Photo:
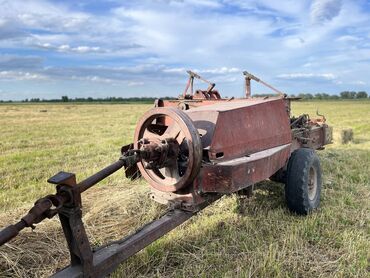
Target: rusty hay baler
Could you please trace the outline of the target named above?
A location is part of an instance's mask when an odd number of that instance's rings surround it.
[[[298,117],[290,117],[290,106],[292,99],[248,72],[244,72],[245,79],[246,97],[241,99],[222,98],[219,92],[214,90],[215,84],[204,79],[195,73],[189,71],[189,81],[183,94],[176,100],[156,100],[155,107],[144,114],[137,124],[133,143],[122,147],[120,159],[89,178],[77,183],[74,173],[60,172],[47,181],[56,185],[56,193],[37,200],[32,209],[17,223],[4,228],[0,233],[0,245],[5,244],[26,227],[31,227],[45,219],[58,215],[60,220],[70,253],[70,265],[54,274],[54,277],[102,277],[113,271],[120,263],[170,231],[225,194],[234,193],[250,195],[256,183],[268,179],[285,183],[286,202],[290,210],[299,214],[307,214],[319,206],[321,185],[321,170],[318,157],[315,152],[331,142],[332,130],[325,122],[325,116],[312,120],[305,114]],[[142,175],[151,187],[151,199],[169,206],[169,210],[159,219],[147,224],[135,233],[122,239],[97,248],[92,248],[85,231],[81,216],[81,194],[88,189],[121,168],[125,168],[126,177],[134,178]],[[259,82],[276,91],[279,95],[273,97],[251,98],[251,79]],[[208,89],[193,91],[194,77],[209,84]]]

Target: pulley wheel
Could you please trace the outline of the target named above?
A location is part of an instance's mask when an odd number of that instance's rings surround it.
[[[159,141],[172,138],[176,140],[179,145],[179,153],[177,159],[173,159],[170,164],[161,168],[151,168],[146,161],[142,160],[137,163],[139,169],[144,178],[148,181],[150,185],[160,191],[173,192],[185,187],[192,182],[199,172],[201,166],[202,156],[202,148],[199,134],[192,121],[188,115],[179,109],[170,107],[162,108],[157,107],[152,109],[145,113],[138,123],[135,132],[134,143],[136,150],[141,147],[140,139],[145,138],[151,141]]]

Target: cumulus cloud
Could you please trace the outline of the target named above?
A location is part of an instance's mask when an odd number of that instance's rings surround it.
[[[26,92],[33,83],[35,90],[49,91],[50,87],[42,88],[43,80],[53,80],[53,90],[57,91],[58,86],[65,87],[65,82],[72,82],[76,92],[94,90],[98,87],[108,95],[116,89],[118,93],[130,95],[155,91],[165,93],[165,87],[171,92],[182,86],[187,77],[186,70],[191,69],[217,84],[224,95],[232,95],[243,87],[242,71],[247,70],[266,80],[274,80],[276,86],[287,92],[299,89],[296,80],[309,81],[315,90],[334,92],[341,90],[345,84],[341,80],[366,80],[370,67],[370,18],[362,2],[333,0],[307,0],[297,1],[253,0],[249,1],[235,0],[156,0],[109,2],[97,10],[89,0],[78,6],[73,1],[21,0],[3,0],[0,12],[0,38],[1,42],[0,69],[2,73],[2,85],[6,86],[9,80],[18,80],[17,85]],[[368,86],[358,81],[353,87],[362,86]]]
[[[89,20],[90,16],[87,14],[70,10],[62,5],[54,4],[44,0],[37,1],[33,0],[29,1],[11,0],[12,1],[2,1],[2,8],[0,11],[0,15],[17,23],[18,25],[36,29],[56,31],[74,31],[78,28],[81,28]]]

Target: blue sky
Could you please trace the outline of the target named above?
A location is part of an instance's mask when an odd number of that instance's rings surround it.
[[[213,82],[223,95],[239,97],[243,95],[243,82],[242,71],[247,70],[287,93],[338,93],[343,90],[370,91],[370,1],[352,0],[288,0],[284,1],[268,0],[202,0],[102,1],[42,1],[0,0],[0,99],[59,98],[64,94],[70,97],[143,96],[176,96],[183,91],[187,77],[185,70],[191,68]],[[270,91],[253,83],[252,89],[256,94]],[[198,83],[200,88],[207,86]]]

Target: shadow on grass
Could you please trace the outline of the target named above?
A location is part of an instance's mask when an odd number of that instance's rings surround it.
[[[183,225],[152,244],[123,264],[112,277],[166,277],[181,276],[194,277],[237,276],[241,277],[251,269],[267,268],[256,273],[257,276],[270,277],[288,270],[281,269],[279,264],[283,264],[288,252],[303,252],[305,247],[286,245],[289,240],[293,241],[299,232],[316,236],[320,228],[328,226],[325,222],[341,213],[342,203],[338,202],[338,209],[330,209],[335,214],[328,214],[321,224],[320,213],[306,218],[296,217],[289,213],[285,205],[284,190],[284,184],[268,181],[264,181],[256,185],[252,198],[239,198],[234,194],[223,198],[203,211]],[[332,196],[343,195],[347,193],[347,188],[352,188],[351,194],[347,203],[356,202],[358,196],[364,195],[360,186],[369,181],[370,151],[352,148],[350,149],[330,149],[320,154],[324,178],[324,195],[326,189],[333,189]],[[121,217],[133,217],[140,207],[144,213],[150,212],[154,217],[158,214],[145,202],[141,202],[136,193],[132,200],[136,200],[127,214],[117,213],[115,221],[122,221]],[[337,234],[330,229],[326,229],[327,238],[331,240],[332,235],[339,237],[344,228],[352,227],[355,223],[343,222],[341,232]],[[298,273],[293,272],[296,263],[291,261],[289,274],[301,277]],[[328,197],[327,205],[337,206],[333,197]],[[107,188],[107,199],[112,203],[113,196],[110,192],[111,188]],[[108,212],[99,218],[107,219],[113,216]],[[99,233],[110,233],[109,229],[101,229]],[[357,208],[353,206],[349,212],[355,214]],[[270,248],[278,248],[287,247],[280,252]],[[94,227],[99,227],[102,223],[90,223]],[[300,263],[304,267],[308,267],[303,259]],[[38,254],[42,254],[46,250],[41,248]],[[349,167],[349,165],[361,165],[361,167]],[[57,242],[65,242],[60,236]],[[97,207],[96,203],[92,201],[93,207]],[[32,263],[33,268],[40,267]],[[342,215],[345,220],[348,215]],[[276,261],[275,266],[271,263]],[[95,195],[94,200],[98,199]],[[84,210],[88,209],[87,205]]]
[[[251,198],[242,197],[235,194],[225,196],[211,205],[198,215],[190,219],[187,223],[176,229],[176,233],[171,233],[156,241],[121,265],[113,277],[143,277],[147,276],[166,277],[180,276],[197,277],[214,277],[215,273],[224,274],[229,271],[234,272],[239,254],[252,253],[259,249],[264,249],[268,252],[268,243],[276,237],[276,229],[271,228],[271,222],[263,219],[273,219],[277,221],[282,219],[273,215],[286,214],[288,219],[292,216],[285,208],[284,193],[284,184],[269,181],[265,181],[258,184],[255,189],[254,194]],[[279,233],[284,234],[284,229],[290,229],[288,224],[279,228]],[[205,273],[203,271],[210,268],[207,264],[212,265],[212,271]],[[230,268],[225,270],[225,263],[226,257]],[[261,236],[265,242],[261,244]],[[191,265],[198,265],[195,267],[188,267]],[[131,272],[136,274],[130,276]],[[247,267],[245,271],[249,273]]]
[[[257,184],[252,198],[239,198],[234,195],[226,196],[173,232],[155,242],[123,264],[114,276],[141,277],[149,276],[166,277],[226,277],[243,277],[252,273],[258,277],[270,277],[283,274],[302,277],[319,276],[325,273],[338,273],[345,276],[351,273],[351,267],[360,273],[364,273],[354,259],[362,256],[356,251],[352,252],[349,259],[343,259],[342,249],[346,247],[347,241],[342,235],[355,233],[352,223],[345,225],[336,219],[348,217],[347,213],[361,213],[362,209],[355,206],[342,209],[342,198],[348,198],[348,189],[351,188],[351,198],[356,198],[364,193],[364,184],[369,186],[369,173],[370,151],[366,149],[351,148],[347,149],[338,148],[319,153],[324,177],[323,190],[324,200],[322,204],[325,208],[306,217],[298,217],[288,211],[285,204],[284,185],[267,180]],[[338,263],[341,259],[352,266],[341,269]],[[361,204],[360,198],[353,201]],[[362,167],[349,167],[351,166],[360,165]],[[361,232],[357,231],[360,239]],[[338,226],[342,229],[337,231]]]
[[[284,184],[266,180],[254,185],[253,195],[249,198],[242,196],[237,196],[237,206],[235,212],[236,212],[242,215],[248,215],[253,216],[262,211],[265,213],[269,213],[270,210],[279,209],[283,208],[285,206],[284,191]]]

